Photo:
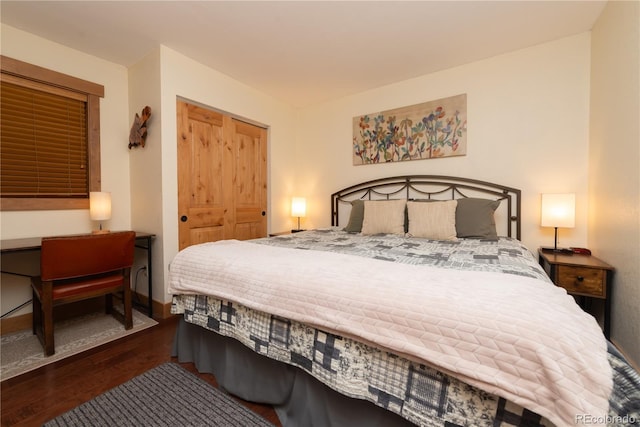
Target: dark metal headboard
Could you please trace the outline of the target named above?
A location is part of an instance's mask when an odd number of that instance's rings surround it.
[[[423,199],[446,200],[470,197],[488,198],[501,201],[500,209],[504,211],[501,215],[496,210],[496,224],[506,224],[506,235],[510,237],[514,235],[519,241],[521,237],[521,190],[493,183],[473,179],[433,175],[416,175],[414,176],[398,176],[373,180],[354,185],[335,192],[331,196],[331,222],[332,226],[340,225],[339,218],[341,207],[348,205],[347,209],[350,209],[350,202],[357,199],[370,200],[399,199]],[[499,229],[497,234],[501,234]]]

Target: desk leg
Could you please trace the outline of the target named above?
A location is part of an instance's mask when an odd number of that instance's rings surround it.
[[[148,288],[148,317],[153,318],[153,308],[152,287],[153,283],[152,276],[153,269],[152,262],[152,236],[146,236],[144,237],[139,237],[136,239],[142,240],[146,240],[146,246],[136,245],[137,248],[145,249],[147,252],[147,266]]]
[[[147,270],[148,276],[148,316],[153,319],[153,308],[152,287],[153,283],[152,276],[153,272],[152,261],[152,248],[151,237],[147,237],[147,245],[148,251],[147,249],[148,272]]]

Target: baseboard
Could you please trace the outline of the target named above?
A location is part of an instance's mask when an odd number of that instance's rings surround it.
[[[8,334],[14,332],[30,329],[32,326],[32,314],[30,313],[21,315],[15,316],[0,320],[0,335]]]
[[[62,320],[104,310],[104,298],[100,297],[94,299],[86,300],[54,307],[54,318],[57,320]],[[32,328],[32,313],[26,313],[26,314],[0,319],[0,335],[3,335],[19,331],[27,330]],[[153,299],[153,318],[156,320],[166,319],[172,316],[171,311],[171,303],[163,304]],[[145,295],[136,294],[135,298],[146,306],[148,299]],[[137,309],[146,314],[146,310]]]
[[[163,303],[153,300],[153,319],[158,320],[166,319],[172,316],[171,311],[171,302],[167,303]],[[134,301],[139,301],[143,305],[148,307],[148,297],[142,294],[134,293]],[[139,311],[140,311],[146,314],[147,310],[144,308],[137,307]]]
[[[176,315],[171,313],[171,309],[172,303],[167,303],[163,305],[162,311],[163,315],[163,319],[164,319],[175,316]]]
[[[85,300],[54,307],[54,320],[62,320],[104,310],[105,304],[103,296],[96,298]],[[0,319],[0,335],[4,335],[10,333],[30,329],[32,328],[32,313],[26,313],[26,314]]]
[[[610,340],[611,342],[616,348],[624,357],[631,366],[638,372],[640,372],[640,370],[637,364],[625,353],[623,349],[615,340],[611,339]]]

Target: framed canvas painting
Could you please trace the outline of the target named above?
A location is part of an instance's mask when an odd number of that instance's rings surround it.
[[[357,165],[459,156],[466,155],[467,135],[466,94],[459,95],[395,109],[353,117],[353,164]]]

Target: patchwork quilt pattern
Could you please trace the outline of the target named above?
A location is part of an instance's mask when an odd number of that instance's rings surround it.
[[[306,250],[327,251],[348,254],[401,263],[419,265],[428,265],[441,268],[472,271],[486,271],[519,275],[550,281],[540,266],[532,261],[533,257],[526,247],[519,241],[513,238],[501,237],[497,240],[461,239],[454,241],[440,241],[389,234],[373,235],[363,235],[359,233],[347,233],[336,227],[328,229],[314,230],[273,237],[251,240],[255,243]]]

